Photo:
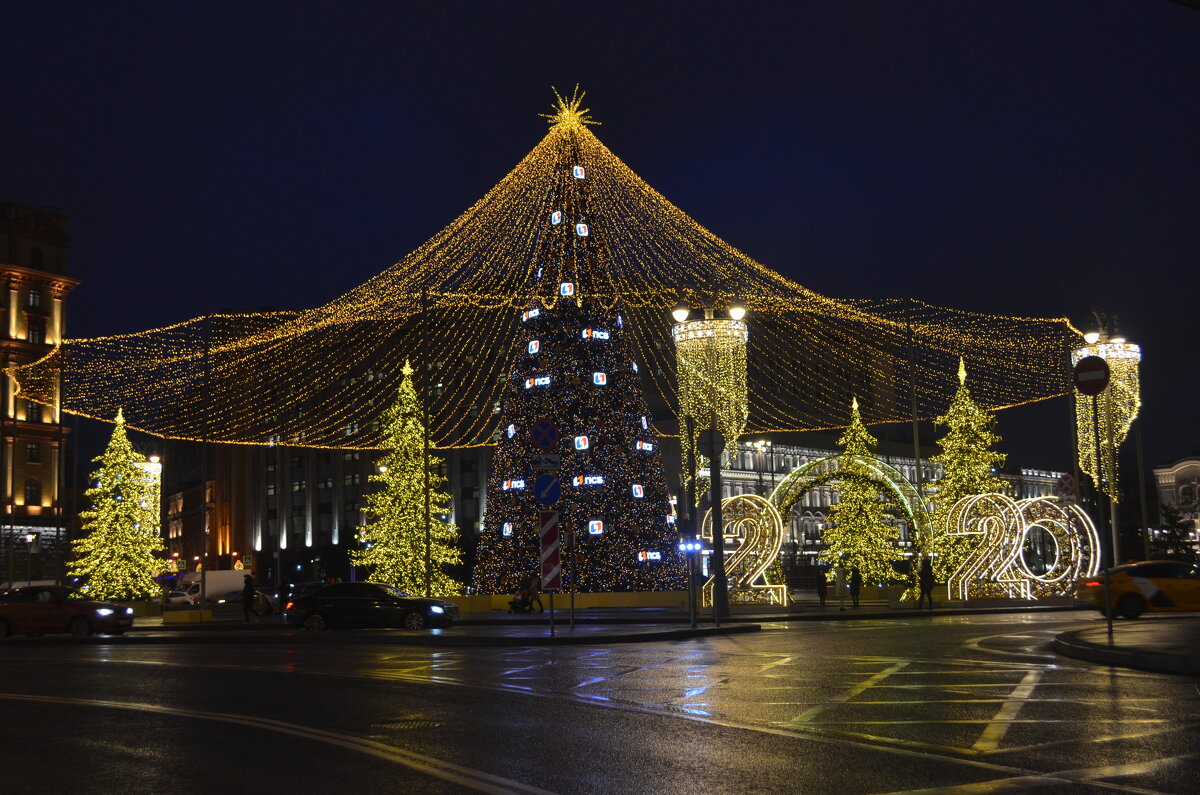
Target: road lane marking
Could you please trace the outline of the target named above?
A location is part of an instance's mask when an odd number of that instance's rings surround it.
[[[71,706],[83,706],[162,714],[242,725],[294,736],[343,748],[407,767],[423,774],[480,792],[502,795],[509,793],[532,793],[536,795],[555,795],[551,791],[545,790],[481,771],[440,760],[375,741],[271,719],[234,714],[188,710],[155,704],[6,693],[0,693],[0,699],[38,703],[47,703]]]
[[[795,727],[801,727],[810,722],[829,707],[837,704],[846,702],[882,681],[908,665],[908,660],[897,663],[882,671],[878,672],[849,690],[844,696],[813,707],[790,721],[788,725]]]
[[[1009,695],[995,716],[972,747],[972,751],[985,752],[996,749],[1009,729],[1023,705],[1029,700],[1041,678],[1041,671],[1031,669],[1023,678],[1021,682]]]

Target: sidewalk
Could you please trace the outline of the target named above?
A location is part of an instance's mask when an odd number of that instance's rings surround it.
[[[1143,616],[1135,621],[1114,619],[1111,643],[1104,623],[1058,635],[1054,642],[1055,651],[1065,656],[1100,664],[1114,665],[1161,673],[1200,676],[1200,616]]]

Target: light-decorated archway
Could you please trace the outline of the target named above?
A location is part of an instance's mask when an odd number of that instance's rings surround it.
[[[868,456],[841,454],[820,459],[801,465],[784,477],[767,498],[749,494],[732,496],[722,501],[724,536],[741,538],[741,543],[726,561],[726,573],[730,580],[730,599],[739,602],[766,602],[784,604],[788,601],[786,585],[767,583],[764,575],[777,560],[782,544],[785,517],[808,491],[839,479],[844,466],[851,463],[873,483],[888,502],[899,508],[923,551],[931,549],[931,527],[928,510],[919,492],[896,468]],[[702,533],[705,538],[712,539],[712,518],[709,510],[703,520]],[[710,576],[703,588],[704,604],[711,605],[713,580]]]
[[[817,459],[799,466],[782,479],[767,498],[781,517],[789,517],[793,508],[807,492],[840,478],[842,468],[851,462],[873,482],[889,503],[900,509],[912,532],[915,546],[927,554],[932,548],[932,528],[928,509],[924,500],[916,488],[899,470],[873,457],[844,454]]]

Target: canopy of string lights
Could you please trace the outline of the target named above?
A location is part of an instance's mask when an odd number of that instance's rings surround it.
[[[579,95],[558,101],[547,136],[481,199],[420,247],[372,279],[324,305],[307,311],[215,314],[135,334],[64,341],[39,362],[8,369],[23,397],[79,415],[111,421],[122,408],[127,426],[167,438],[338,448],[374,448],[382,443],[378,417],[394,398],[406,358],[417,366],[417,385],[428,401],[431,440],[440,448],[491,444],[503,385],[512,372],[521,313],[543,301],[529,286],[536,283],[538,240],[548,227],[544,200],[560,176],[553,169],[561,136],[574,136],[594,194],[593,234],[602,235],[609,254],[601,302],[620,302],[650,401],[676,410],[678,403],[671,311],[678,302],[721,310],[740,300],[747,309],[748,433],[845,426],[852,395],[870,423],[901,421],[917,415],[926,419],[944,412],[958,384],[956,373],[961,356],[972,373],[972,394],[981,406],[993,409],[1046,399],[1070,391],[1067,356],[1083,337],[1066,319],[986,315],[935,306],[916,300],[838,300],[820,295],[756,262],[703,227],[648,185],[596,137]],[[673,421],[659,432],[674,433]]]

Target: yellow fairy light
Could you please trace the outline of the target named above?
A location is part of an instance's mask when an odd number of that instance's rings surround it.
[[[516,359],[521,313],[536,308],[547,311],[561,283],[573,283],[570,272],[553,273],[537,260],[538,241],[548,227],[544,199],[565,179],[582,179],[597,217],[587,219],[588,234],[603,239],[608,260],[597,265],[605,279],[587,296],[609,306],[618,301],[649,394],[673,409],[688,386],[677,383],[669,316],[683,285],[705,285],[705,294],[684,296],[694,306],[705,300],[723,307],[743,297],[754,329],[744,346],[746,399],[725,412],[743,415],[737,433],[840,428],[852,394],[875,423],[911,420],[910,382],[917,385],[917,413],[925,419],[941,414],[953,393],[952,369],[962,355],[973,375],[972,395],[982,408],[993,409],[1059,396],[1067,391],[1060,355],[1080,334],[1064,319],[1017,318],[970,313],[909,300],[836,300],[817,294],[756,262],[700,225],[647,184],[595,137],[579,91],[566,98],[558,94],[545,138],[481,199],[416,250],[365,283],[321,306],[303,311],[216,314],[134,334],[64,341],[40,362],[8,369],[24,398],[55,406],[60,375],[63,411],[109,420],[123,405],[129,427],[170,438],[334,448],[379,448],[383,443],[379,417],[402,379],[400,350],[423,363],[413,379],[427,400],[431,440],[437,448],[488,445],[497,429],[496,406]],[[580,177],[555,168],[564,146],[579,155]],[[743,366],[730,360],[729,378]]]
[[[736,450],[736,443],[745,426],[748,412],[748,397],[746,384],[748,331],[746,322],[741,320],[706,318],[679,322],[673,328],[672,335],[675,346],[680,417],[690,416],[694,418],[697,432],[715,423],[725,440],[726,450]],[[685,462],[695,439],[681,434]]]
[[[1098,396],[1089,396],[1076,393],[1076,425],[1080,468],[1096,481],[1105,493],[1116,502],[1120,499],[1116,453],[1141,409],[1139,365],[1141,354],[1139,345],[1122,341],[1101,341],[1097,338],[1095,342],[1075,349],[1072,353],[1072,365],[1089,356],[1098,356],[1107,362],[1110,372],[1109,384]],[[1096,436],[1097,424],[1099,428],[1099,445]],[[1096,461],[1098,451],[1100,460],[1099,469]]]

